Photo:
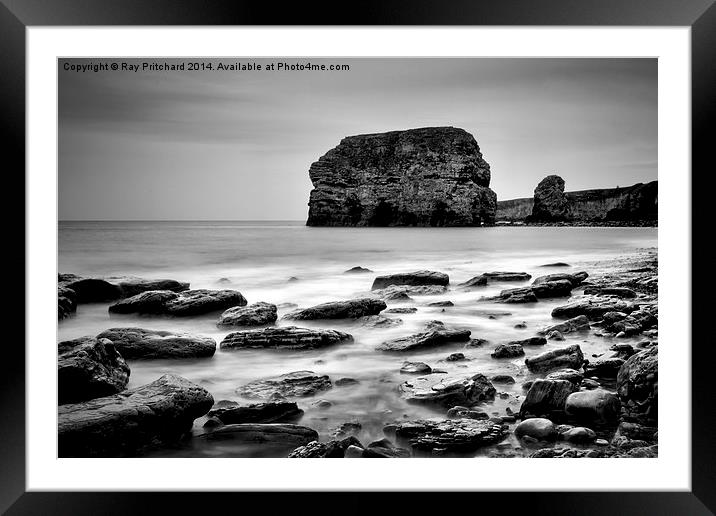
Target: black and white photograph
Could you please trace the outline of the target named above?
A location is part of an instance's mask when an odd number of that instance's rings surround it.
[[[101,58],[58,58],[57,440],[59,457],[204,458],[658,458],[658,267],[658,60],[654,58],[312,58]]]

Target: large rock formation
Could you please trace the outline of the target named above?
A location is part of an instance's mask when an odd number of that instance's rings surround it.
[[[658,217],[658,182],[640,183],[623,188],[599,189],[565,192],[562,179],[555,175],[546,177],[536,188],[535,197],[505,200],[497,203],[496,220],[504,221],[553,222],[611,223],[628,222],[656,224]]]
[[[475,138],[463,129],[451,127],[431,127],[347,137],[310,166],[309,174],[314,187],[310,195],[307,226],[476,226],[495,223],[496,194],[489,189],[490,177],[489,164],[484,160]]]

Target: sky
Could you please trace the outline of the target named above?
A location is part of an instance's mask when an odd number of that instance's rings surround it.
[[[526,59],[444,58],[300,59],[301,63],[350,65],[347,71],[292,71],[266,70],[269,63],[297,63],[298,59],[238,59],[202,60],[204,71],[74,71],[69,65],[121,62],[130,64],[196,62],[198,60],[108,60],[72,59],[59,61],[58,142],[59,220],[306,220],[310,189],[309,166],[346,136],[430,126],[453,126],[465,129],[475,137],[492,171],[491,187],[500,200],[532,196],[536,184],[548,174],[558,174],[566,181],[566,191],[623,186],[657,179],[657,59]],[[263,70],[243,71],[217,70],[218,63],[260,63]]]

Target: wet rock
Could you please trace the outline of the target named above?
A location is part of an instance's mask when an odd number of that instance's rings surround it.
[[[344,457],[345,458],[362,458],[364,449],[355,445],[351,445],[345,450]]]
[[[522,322],[515,324],[514,327],[516,329],[526,329],[527,327],[527,325],[525,321],[522,321]]]
[[[58,343],[58,404],[63,404],[80,402],[117,393],[125,389],[129,379],[130,369],[111,341],[101,338],[84,337]]]
[[[406,374],[429,374],[432,372],[432,368],[429,365],[422,362],[413,362],[405,361],[402,365],[399,372]]]
[[[349,334],[333,330],[299,328],[291,325],[286,327],[276,327],[254,330],[243,330],[228,334],[220,344],[220,349],[261,349],[265,348],[299,350],[317,349],[341,343],[352,342],[354,338]]]
[[[570,264],[563,262],[554,262],[552,263],[544,264],[539,267],[570,267]]]
[[[292,451],[288,456],[290,458],[344,458],[346,450],[351,446],[360,448],[362,445],[356,438],[351,436],[341,440],[335,440],[325,443],[321,443],[317,441],[313,441]]]
[[[122,356],[127,360],[150,359],[185,358],[209,357],[214,355],[216,348],[216,341],[212,338],[172,332],[131,327],[111,328],[97,335],[98,339],[109,339]]]
[[[658,321],[656,317],[646,310],[637,310],[632,312],[625,318],[606,327],[607,331],[615,333],[624,333],[626,337],[636,335],[656,325]]]
[[[528,369],[532,372],[544,372],[563,368],[580,369],[584,361],[584,357],[579,345],[574,344],[569,346],[545,352],[538,355],[526,358],[525,363]]]
[[[448,356],[445,360],[450,362],[461,361],[467,360],[467,359],[463,353],[453,353]]]
[[[329,377],[324,375],[322,376],[310,371],[297,371],[273,377],[254,381],[240,387],[236,391],[238,395],[248,398],[270,399],[272,395],[279,395],[286,398],[302,397],[309,396],[328,390],[332,387]]]
[[[626,313],[613,311],[615,312],[606,312],[603,316],[603,321],[606,325],[610,325],[618,321],[625,319],[629,315]]]
[[[564,221],[569,219],[571,214],[570,203],[564,191],[565,183],[561,177],[553,174],[546,177],[540,181],[534,191],[534,201],[532,211],[528,218],[530,221],[539,222],[551,222]]]
[[[519,439],[524,439],[525,437],[529,437],[538,441],[554,441],[557,437],[557,432],[554,424],[549,419],[541,418],[531,418],[523,421],[515,427],[514,432],[515,436]]]
[[[636,350],[630,344],[622,343],[612,345],[609,349],[612,351],[615,351],[614,358],[620,358],[625,360],[629,358],[635,354]]]
[[[458,286],[464,289],[468,289],[478,287],[486,286],[488,281],[486,276],[480,275],[481,276],[476,276],[470,279],[465,282],[459,284]]]
[[[554,308],[551,313],[552,317],[559,318],[573,318],[582,315],[586,316],[591,320],[598,320],[603,318],[604,314],[611,312],[631,312],[634,308],[632,305],[624,301],[608,299],[601,300],[589,299],[581,299],[565,305]]]
[[[376,277],[370,290],[383,289],[392,285],[405,286],[421,286],[430,285],[447,286],[449,283],[449,275],[439,272],[423,270],[419,271],[381,276]]]
[[[571,442],[577,444],[587,444],[595,441],[596,437],[596,433],[592,430],[588,428],[584,427],[575,427],[562,434],[563,439],[568,442]]]
[[[527,394],[520,409],[520,416],[523,418],[531,416],[543,416],[555,420],[563,419],[564,415],[565,404],[568,397],[579,389],[573,382],[566,380],[546,380],[539,379],[534,381]]]
[[[230,308],[221,314],[217,326],[222,327],[245,326],[255,326],[271,324],[277,320],[277,306],[266,302],[259,302],[246,306],[238,306]]]
[[[392,286],[385,289],[378,290],[373,292],[377,297],[385,301],[408,302],[414,301],[408,293],[407,288],[403,287],[398,287]]]
[[[381,439],[370,443],[363,451],[362,457],[367,458],[407,458],[411,456],[410,451],[396,446],[389,439]]]
[[[561,341],[565,340],[565,339],[561,332],[557,330],[550,330],[550,331],[546,333],[546,338],[552,340]]]
[[[288,278],[287,282],[291,283],[299,281],[299,278],[294,276],[292,276]]]
[[[454,303],[448,300],[449,301],[440,301],[428,303],[427,306],[432,307],[450,307],[454,306]]]
[[[453,419],[467,418],[470,419],[489,419],[489,415],[487,413],[479,411],[471,410],[467,407],[460,406],[456,406],[449,409],[446,414],[448,418]]]
[[[69,317],[76,312],[77,304],[77,295],[73,290],[66,287],[58,286],[58,321]]]
[[[549,326],[538,332],[547,335],[557,331],[559,334],[570,333],[580,331],[586,331],[590,329],[589,319],[584,314],[570,319],[569,319],[561,323]]]
[[[356,274],[367,273],[374,272],[371,270],[360,266],[356,266],[343,272],[345,273],[343,274]]]
[[[303,426],[285,423],[271,423],[265,424],[251,423],[233,424],[220,427],[209,433],[201,435],[200,438],[210,441],[230,441],[259,444],[267,443],[289,447],[302,446],[318,439],[318,433],[313,429]]]
[[[489,343],[490,342],[485,339],[479,338],[471,338],[465,346],[465,347],[469,348],[480,347]]]
[[[60,457],[109,457],[133,455],[145,448],[157,444],[170,444],[176,442],[191,429],[194,420],[207,412],[213,404],[213,398],[205,389],[177,375],[165,375],[152,383],[116,394],[74,404],[58,406],[58,449]]]
[[[323,399],[319,399],[319,400],[314,401],[311,405],[320,409],[327,409],[331,407],[332,407],[333,403],[331,401]]]
[[[525,355],[523,348],[520,344],[499,344],[491,354],[491,358],[513,358]]]
[[[376,350],[382,351],[403,352],[439,346],[451,343],[468,341],[471,333],[471,330],[460,330],[446,329],[443,327],[436,327],[425,332],[415,334],[387,341],[377,346]]]
[[[519,288],[502,290],[496,299],[501,302],[506,303],[511,303],[515,304],[537,302],[538,300],[536,296],[530,287]]]
[[[640,440],[649,442],[656,441],[657,427],[643,425],[636,423],[623,421],[620,422],[614,437],[615,439],[622,436],[632,440]]]
[[[487,420],[463,419],[449,419],[445,420],[417,420],[398,423],[390,426],[390,430],[394,430],[397,438],[408,441],[415,450],[432,450],[439,449],[451,452],[459,452],[470,451],[499,442],[505,437],[506,433],[501,424],[494,423]]]
[[[118,286],[121,291],[121,297],[130,297],[146,291],[155,291],[160,290],[177,292],[181,292],[189,290],[189,283],[185,282],[181,282],[171,279],[148,279],[130,276],[124,276],[122,277],[107,277],[102,279]]]
[[[531,279],[531,275],[527,273],[523,272],[506,272],[497,271],[493,272],[489,272],[482,274],[483,277],[487,278],[488,282],[498,282],[521,281],[527,281]]]
[[[235,402],[230,402],[216,405],[209,411],[208,416],[217,418],[224,424],[261,423],[268,423],[289,422],[297,420],[303,415],[304,411],[298,408],[296,402],[279,402],[266,403],[246,405],[240,405]]]
[[[535,284],[530,287],[537,298],[544,298],[565,297],[570,295],[573,287],[572,283],[567,280],[557,280],[555,281],[551,281]]]
[[[221,426],[224,424],[218,418],[214,417],[209,417],[202,426],[203,428],[210,429],[216,428]]]
[[[531,346],[539,346],[546,345],[547,341],[544,337],[538,336],[534,336],[536,337],[531,337],[526,339],[518,340],[509,342],[510,345]]]
[[[533,285],[535,285],[557,281],[569,281],[573,287],[579,286],[583,282],[585,281],[588,276],[588,273],[581,271],[573,274],[567,273],[561,273],[551,274],[543,276],[538,277],[533,281]]]
[[[496,384],[513,384],[515,383],[515,379],[511,376],[507,375],[496,375],[491,378],[492,382]]]
[[[618,397],[602,389],[595,389],[577,392],[569,395],[565,405],[565,412],[567,416],[577,421],[589,422],[606,423],[616,421],[619,415],[621,405]]]
[[[393,308],[387,309],[382,312],[385,314],[408,314],[415,313],[419,310],[418,309],[414,307],[401,307],[397,308]]]
[[[627,298],[627,299],[636,297],[636,292],[628,288],[622,287],[608,287],[590,286],[585,288],[584,293],[586,295],[611,296],[622,298]]]
[[[484,401],[494,400],[496,390],[490,381],[482,374],[478,373],[472,376],[431,375],[418,377],[404,382],[399,386],[400,395],[409,402],[432,404],[448,407],[452,407],[456,405],[472,405]]]
[[[583,374],[574,369],[566,368],[560,370],[554,371],[548,374],[545,379],[548,380],[566,380],[578,385],[582,382],[583,378]]]
[[[58,286],[64,288],[72,290],[75,294],[75,299],[76,303],[89,303],[111,301],[122,298],[122,291],[119,286],[101,278],[90,278],[82,277],[72,274],[58,274]]]
[[[178,293],[166,290],[144,292],[120,301],[109,307],[109,313],[126,314],[134,313],[152,315],[167,315],[183,317],[201,315],[224,310],[236,306],[243,306],[247,304],[246,300],[240,292],[232,290],[205,290],[189,290]]]
[[[387,307],[384,301],[372,298],[361,298],[345,301],[330,302],[321,304],[308,308],[294,311],[285,315],[283,319],[298,320],[337,319],[353,319],[365,316],[376,315]]]
[[[624,406],[625,411],[629,416],[643,420],[656,420],[658,413],[658,346],[653,346],[630,357],[622,366],[618,373],[616,384],[617,392]]]
[[[402,319],[396,318],[391,318],[385,317],[381,315],[373,315],[359,318],[357,321],[366,327],[373,328],[384,328],[398,326],[404,323],[403,322]]]
[[[585,375],[592,377],[595,377],[603,379],[616,379],[618,373],[621,367],[625,363],[624,359],[618,358],[608,358],[604,359],[598,360],[588,362],[584,367]]]
[[[345,422],[340,425],[332,431],[331,436],[336,439],[341,439],[345,437],[350,435],[354,435],[358,434],[362,430],[362,426],[359,422],[355,421]]]
[[[359,381],[353,378],[345,377],[335,380],[334,384],[337,386],[347,386],[356,385],[360,383]]]
[[[580,385],[584,388],[589,390],[599,388],[600,386],[599,382],[592,379],[583,379]]]

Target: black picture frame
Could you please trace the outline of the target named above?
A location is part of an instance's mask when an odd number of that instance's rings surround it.
[[[699,231],[709,220],[706,180],[711,161],[713,142],[710,129],[715,125],[713,94],[716,89],[716,7],[713,0],[507,0],[490,2],[465,0],[370,0],[354,4],[292,3],[278,6],[268,2],[185,0],[0,0],[0,85],[2,89],[0,117],[5,163],[15,163],[4,167],[5,177],[24,178],[25,164],[25,28],[35,26],[205,25],[373,25],[636,26],[682,26],[691,28],[692,60],[692,271],[709,271],[707,248],[696,239]],[[716,509],[716,453],[711,429],[716,425],[711,384],[714,344],[699,337],[707,317],[707,303],[698,303],[696,289],[692,289],[692,320],[682,322],[692,328],[692,492],[547,493],[472,493],[461,496],[444,493],[436,505],[472,508],[484,507],[490,502],[507,509],[534,514],[713,514]],[[266,507],[266,493],[111,493],[25,492],[25,351],[14,338],[4,346],[4,370],[0,382],[3,422],[0,439],[0,509],[8,514],[141,514],[159,510],[179,513]],[[337,493],[322,495],[321,506],[343,512],[363,512],[374,505],[362,493]],[[414,493],[400,501],[402,511],[422,509],[439,498],[428,493]],[[290,494],[290,506],[310,508],[306,492]],[[16,245],[14,270],[24,269],[26,276],[24,246]],[[24,181],[19,179],[11,196],[24,200]],[[6,209],[6,220],[17,220],[20,208]],[[684,281],[691,283],[691,271],[685,271]],[[12,302],[24,308],[24,296]],[[665,343],[661,345],[681,345],[685,343]]]

